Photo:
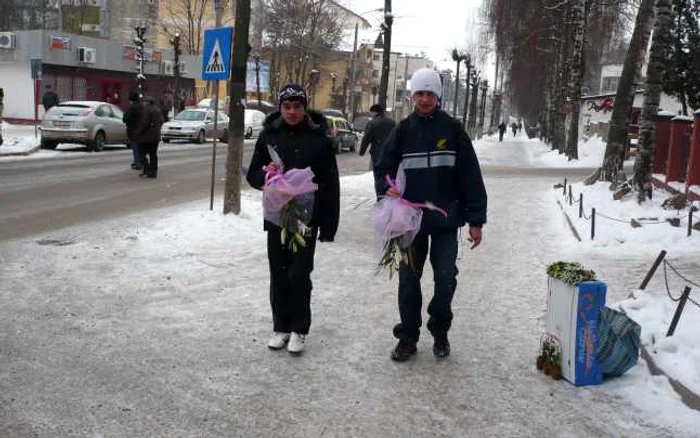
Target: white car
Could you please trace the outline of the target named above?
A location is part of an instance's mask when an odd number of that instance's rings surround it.
[[[204,143],[207,138],[217,138],[224,142],[228,141],[228,127],[229,119],[226,114],[219,112],[216,133],[214,130],[214,111],[209,109],[187,109],[177,114],[172,120],[163,124],[161,131],[161,138],[166,144],[172,140],[193,140],[198,143]]]
[[[263,125],[266,115],[262,112],[258,110],[250,109],[245,109],[244,118],[244,127],[245,138],[249,139],[250,138],[259,136],[263,129]]]
[[[41,134],[41,148],[46,149],[55,149],[59,143],[65,142],[70,143],[81,143],[87,145],[89,150],[102,151],[106,144],[126,144],[127,140],[126,125],[122,122],[123,115],[122,111],[114,105],[108,103],[96,101],[69,101],[58,104],[45,113],[40,126]]]

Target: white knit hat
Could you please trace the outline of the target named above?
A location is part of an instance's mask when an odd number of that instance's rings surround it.
[[[441,97],[442,91],[442,85],[439,73],[437,71],[427,68],[422,68],[413,73],[411,77],[411,91],[412,95],[419,91],[429,91],[434,93],[439,97]]]

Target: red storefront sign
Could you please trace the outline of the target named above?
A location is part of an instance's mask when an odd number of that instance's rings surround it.
[[[61,37],[57,36],[51,36],[50,41],[50,48],[60,50],[71,50],[71,42],[70,38]]]
[[[157,50],[153,49],[144,49],[144,61],[148,62],[161,63],[163,60],[163,55],[162,51]],[[136,58],[136,46],[123,46],[123,59],[132,60]]]

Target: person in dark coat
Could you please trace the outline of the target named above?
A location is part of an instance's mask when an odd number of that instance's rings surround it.
[[[514,138],[516,136],[518,128],[518,124],[514,122],[511,124],[511,128],[513,133]]]
[[[44,106],[45,112],[49,111],[52,107],[58,105],[60,101],[58,94],[54,91],[52,85],[48,84],[45,87],[45,92],[42,97],[42,105]]]
[[[293,251],[281,240],[281,227],[264,220],[264,229],[267,233],[267,247],[270,275],[270,297],[273,320],[273,335],[268,344],[269,349],[277,350],[286,347],[291,354],[302,354],[311,322],[310,302],[312,286],[310,275],[313,269],[316,241],[333,242],[338,227],[340,206],[339,177],[335,154],[331,139],[327,136],[328,128],[326,118],[320,113],[307,110],[307,94],[301,86],[294,84],[287,84],[277,97],[281,110],[270,114],[265,119],[263,130],[258,138],[246,177],[252,188],[263,189],[265,182],[265,167],[277,168],[270,155],[269,148],[273,149],[283,162],[284,170],[310,168],[315,176],[313,181],[319,185],[314,198],[313,213],[305,235],[306,245]]]
[[[132,150],[133,158],[131,168],[137,170],[141,170],[143,167],[139,150],[139,144],[138,133],[140,126],[143,109],[138,92],[132,91],[129,95],[130,107],[124,112],[123,121],[127,128],[127,135],[129,143],[129,146]]]
[[[504,120],[499,124],[498,128],[499,132],[499,142],[502,142],[503,140],[504,135],[507,129],[507,126]]]
[[[369,150],[371,159],[370,164],[370,170],[372,170],[378,157],[382,145],[396,124],[393,120],[386,117],[384,108],[379,104],[375,104],[370,107],[370,113],[373,118],[367,125],[362,140],[359,155],[363,157],[369,147]]]
[[[140,124],[137,133],[141,158],[141,162],[143,166],[143,171],[139,176],[145,178],[157,178],[158,168],[158,162],[157,151],[161,136],[161,128],[163,124],[163,117],[160,109],[156,104],[156,99],[152,96],[145,98],[146,104],[143,108]]]
[[[388,176],[395,179],[400,164],[405,171],[406,183],[403,198],[410,202],[421,203],[431,202],[444,211],[446,217],[436,211],[424,209],[419,231],[409,249],[410,259],[401,263],[399,269],[399,310],[401,322],[394,327],[394,336],[399,340],[390,357],[396,361],[406,361],[416,352],[422,323],[421,312],[422,306],[421,277],[426,259],[429,253],[434,275],[434,295],[428,307],[429,318],[427,326],[434,339],[433,352],[437,358],[450,356],[450,344],[447,336],[453,317],[451,303],[457,284],[458,229],[469,224],[469,239],[474,249],[482,241],[482,227],[486,222],[487,196],[478,160],[470,139],[459,122],[437,106],[442,89],[440,77],[436,71],[425,68],[414,72],[411,81],[411,90],[416,109],[394,129],[382,148],[375,170],[375,181]],[[378,196],[399,197],[399,193],[385,182],[378,192]]]

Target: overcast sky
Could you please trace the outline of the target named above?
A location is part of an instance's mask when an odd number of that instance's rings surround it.
[[[453,63],[450,58],[450,50],[455,47],[463,47],[467,44],[468,36],[467,27],[474,27],[469,23],[477,23],[478,9],[483,0],[393,0],[392,5],[392,11],[395,17],[392,38],[392,51],[416,54],[423,51],[441,67],[450,67]],[[362,34],[367,38],[376,39],[382,17],[382,12],[365,12],[384,6],[384,0],[346,0],[342,2],[350,9],[366,18],[373,26],[372,30]]]

